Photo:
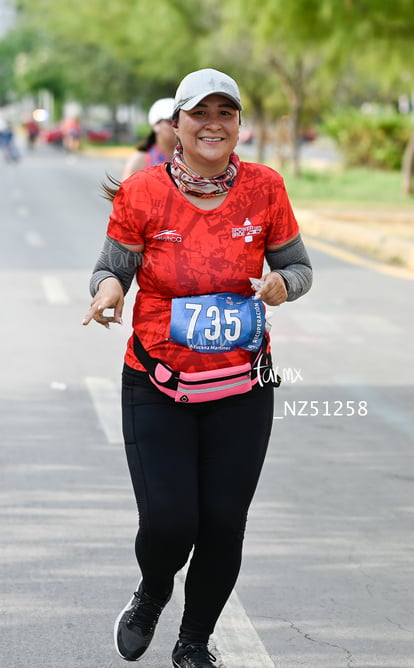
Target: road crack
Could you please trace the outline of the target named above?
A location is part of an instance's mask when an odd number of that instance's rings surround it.
[[[350,650],[340,645],[326,641],[317,639],[311,636],[309,633],[305,632],[293,622],[288,619],[280,618],[285,622],[291,626],[289,627],[307,640],[314,643],[318,645],[322,645],[334,648],[339,650],[343,652],[346,656],[347,664],[347,668],[356,668],[353,656]]]
[[[408,629],[398,622],[393,621],[391,618],[387,617],[385,617],[386,621],[388,621],[388,622],[402,631],[408,633],[412,636],[414,637],[414,633],[412,629]]]

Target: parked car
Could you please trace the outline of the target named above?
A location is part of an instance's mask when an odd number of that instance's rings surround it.
[[[109,141],[112,137],[111,131],[104,129],[87,129],[85,132],[85,137],[88,141],[98,143],[103,143]]]
[[[92,143],[104,143],[110,141],[112,138],[112,133],[110,130],[101,128],[89,128],[82,131],[81,137]],[[46,129],[41,132],[41,138],[45,143],[57,146],[63,146],[64,135],[61,126],[53,126],[53,127]]]
[[[63,142],[63,133],[61,129],[57,126],[48,129],[42,130],[40,136],[42,141],[46,143],[55,145],[56,146],[62,146]]]

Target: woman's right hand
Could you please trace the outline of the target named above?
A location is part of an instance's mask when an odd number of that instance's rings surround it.
[[[121,285],[116,278],[108,277],[101,281],[98,291],[91,303],[91,306],[84,319],[82,324],[87,326],[92,319],[109,329],[111,322],[122,324],[122,316],[124,301],[124,293]],[[109,316],[104,315],[105,309],[111,309],[115,309],[113,315]]]

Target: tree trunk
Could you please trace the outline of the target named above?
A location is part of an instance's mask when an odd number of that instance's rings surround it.
[[[265,149],[266,151],[267,131],[267,125],[263,106],[260,100],[253,100],[254,114],[254,123],[255,133],[257,141],[256,162],[260,163],[264,163],[266,156]]]
[[[111,106],[110,109],[111,120],[112,136],[114,141],[117,142],[119,141],[119,127],[117,119],[117,106]]]
[[[413,190],[414,162],[414,130],[411,135],[408,143],[404,152],[403,160],[402,165],[402,189],[404,194],[408,195],[412,194]]]
[[[264,119],[260,118],[256,124],[257,130],[257,150],[256,161],[263,164],[265,161],[265,152],[266,146],[267,128],[266,123]]]
[[[292,70],[288,71],[282,62],[272,54],[270,61],[276,71],[289,103],[290,118],[291,126],[290,148],[291,158],[291,168],[294,176],[300,176],[300,171],[299,138],[300,124],[305,93],[305,78],[304,63],[300,55],[297,59]]]
[[[301,108],[301,104],[299,100],[300,96],[299,94],[296,99],[292,105],[291,115],[292,115],[291,149],[292,159],[292,174],[296,177],[300,175],[300,163],[299,150],[300,140],[299,136],[300,128]]]

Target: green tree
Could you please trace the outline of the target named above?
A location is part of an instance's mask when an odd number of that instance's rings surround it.
[[[60,65],[53,72],[53,61],[48,64],[49,84],[57,86],[56,77],[60,72],[64,86],[78,91],[78,95],[98,99],[102,90],[112,102],[130,100],[132,90],[136,98],[148,102],[159,93],[171,94],[182,75],[201,66],[209,66],[225,69],[240,82],[247,112],[257,119],[262,155],[268,124],[283,113],[289,114],[292,128],[292,150],[294,171],[299,172],[299,132],[309,117],[321,115],[323,109],[334,107],[334,102],[359,104],[364,99],[389,99],[413,84],[414,57],[410,46],[413,32],[412,0],[298,0],[288,3],[277,0],[261,0],[259,8],[248,0],[159,0],[155,3],[147,1],[123,0],[108,4],[100,0],[67,0],[63,5],[47,0],[19,0],[21,26],[28,25],[55,40],[54,60]],[[414,160],[414,136],[406,151],[406,172]],[[39,40],[38,48],[42,53],[42,43],[49,40]]]
[[[332,60],[338,84],[335,99],[344,102],[368,100],[395,102],[397,97],[404,92],[412,93],[414,89],[414,55],[411,47],[414,33],[414,14],[411,0],[347,0],[296,0],[292,5],[291,18],[296,12],[298,21],[306,16],[307,20],[301,22],[302,32],[307,41],[315,42],[326,39],[326,35],[330,35],[330,39],[337,57]],[[414,128],[405,150],[402,163],[402,188],[408,194],[413,191],[414,148]]]
[[[15,36],[8,35],[7,37],[0,41],[0,106],[5,105],[11,101],[12,93],[14,86],[14,62],[20,48],[20,41],[15,39]]]
[[[311,33],[303,29],[303,23],[307,21],[307,11],[309,3],[298,0],[293,3],[284,3],[280,0],[261,0],[260,10],[248,0],[228,0],[222,7],[218,26],[205,45],[205,52],[227,66],[241,82],[247,108],[251,111],[258,124],[259,136],[259,160],[263,160],[264,146],[268,132],[269,124],[282,115],[289,115],[289,134],[292,165],[294,173],[299,173],[299,158],[300,134],[309,117],[319,115],[334,85],[332,77],[328,76],[328,63],[332,61],[335,53],[331,39],[315,41]],[[303,14],[297,13],[299,5]]]
[[[65,43],[71,43],[71,52],[83,51],[84,47],[105,51],[107,61],[112,60],[115,77],[118,64],[120,72],[128,70],[147,94],[174,90],[176,82],[189,67],[198,65],[197,40],[194,36],[207,30],[202,20],[207,12],[201,12],[204,2],[196,2],[159,0],[155,2],[137,2],[133,0],[119,0],[115,3],[107,3],[100,0],[68,0],[63,5],[47,0],[21,0],[22,19],[43,27]],[[114,77],[112,84],[105,88],[107,95],[111,95],[112,87],[116,88],[117,83]],[[124,95],[127,100],[131,88],[124,87]],[[94,82],[104,79],[103,71],[100,77],[94,76]]]

